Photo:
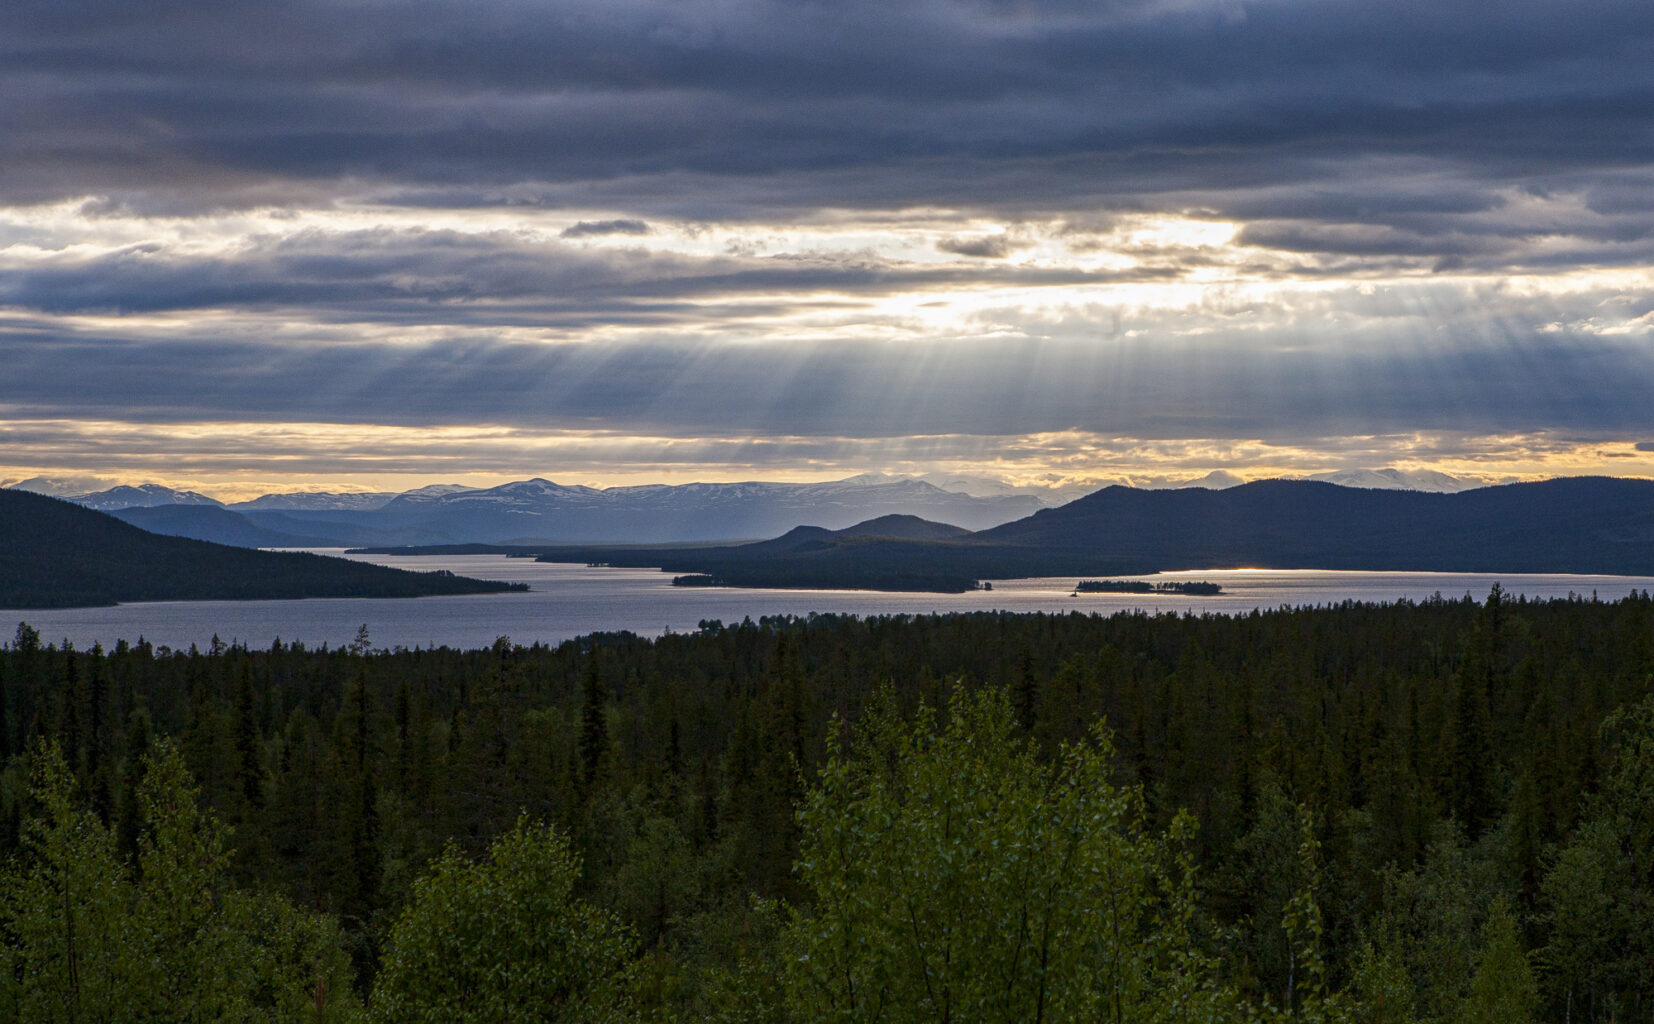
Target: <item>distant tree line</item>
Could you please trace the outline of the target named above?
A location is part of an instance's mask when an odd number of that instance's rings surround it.
[[[1077,583],[1074,593],[1134,593],[1138,594],[1161,593],[1210,596],[1221,593],[1221,585],[1206,581],[1166,581],[1154,582],[1146,580],[1082,580]]]
[[[1654,1004],[1654,600],[1514,602],[1496,588],[1487,598],[1202,616],[1162,614],[774,618],[646,640],[620,632],[525,648],[502,636],[489,650],[375,650],[366,629],[347,648],[157,649],[144,641],[79,651],[21,626],[0,652],[1,1017],[35,1020],[162,1019],[1009,1021],[1254,1019],[1320,1021],[1650,1020]]]

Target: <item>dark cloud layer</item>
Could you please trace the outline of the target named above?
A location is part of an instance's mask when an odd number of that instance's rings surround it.
[[[749,189],[754,212],[943,201],[987,209],[1164,206],[1197,198],[1222,216],[1267,206],[1275,219],[1404,225],[1398,219],[1489,209],[1500,185],[1568,186],[1583,172],[1645,166],[1654,154],[1654,7],[1630,0],[1475,2],[1337,0],[992,4],[962,0],[802,4],[770,0],[572,3],[346,2],[15,2],[0,12],[0,192],[18,198],[101,193],[134,201],[257,202],[348,181],[365,188],[428,189],[467,204],[502,188],[527,201],[570,203],[571,187],[606,186],[641,208],[726,217]],[[1434,166],[1437,187],[1396,191],[1382,184],[1402,157]],[[1595,193],[1596,212],[1648,214],[1631,189]]]
[[[605,317],[616,323],[671,317],[696,320],[691,301],[747,301],[746,316],[756,313],[751,304],[774,303],[773,312],[804,307],[792,294],[829,292],[848,297],[874,297],[918,289],[993,283],[1011,286],[1079,285],[1161,280],[1176,275],[1172,265],[1106,272],[1059,268],[1013,267],[984,272],[965,266],[904,263],[862,254],[689,257],[641,250],[592,250],[528,238],[516,232],[472,233],[451,231],[386,229],[348,232],[309,231],[254,239],[227,256],[176,252],[155,243],[90,256],[71,254],[9,262],[0,252],[0,305],[49,313],[137,313],[217,309],[297,309],[318,320],[370,320],[387,323],[556,326],[575,329]]]
[[[599,221],[579,221],[560,233],[561,238],[584,238],[616,235],[637,236],[650,234],[649,226],[644,221],[633,219],[611,219]]]

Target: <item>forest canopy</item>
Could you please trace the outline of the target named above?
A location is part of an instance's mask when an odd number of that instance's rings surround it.
[[[773,618],[657,638],[599,633],[553,647],[498,641],[488,650],[376,650],[365,632],[348,648],[160,650],[142,641],[80,651],[21,626],[0,652],[0,816],[4,1009],[43,1021],[120,1013],[161,977],[226,1020],[320,1012],[327,1019],[420,1019],[943,1020],[1631,1020],[1654,1011],[1654,600],[1514,602],[1496,589],[1485,599],[1211,615],[1007,615]]]

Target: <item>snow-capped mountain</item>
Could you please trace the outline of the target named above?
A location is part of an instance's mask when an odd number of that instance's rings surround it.
[[[968,474],[932,473],[905,476],[880,473],[865,473],[847,479],[842,483],[884,484],[912,480],[928,483],[944,491],[984,498],[1025,496],[1032,497],[1046,507],[1056,507],[1096,490],[1099,485],[1091,485],[1054,482],[1048,485],[1018,485],[993,477]]]
[[[1374,470],[1343,470],[1310,475],[1306,479],[1328,482],[1347,487],[1375,489],[1395,489],[1445,493],[1452,493],[1487,486],[1487,481],[1465,479],[1430,470],[1404,471],[1392,468]]]
[[[1025,494],[984,498],[944,490],[921,480],[909,478],[861,477],[838,481],[802,484],[757,481],[626,486],[602,489],[557,483],[540,478],[449,494],[401,495],[363,520],[381,528],[416,528],[453,537],[457,541],[500,542],[519,539],[545,539],[563,542],[666,542],[723,540],[777,536],[803,523],[835,530],[883,515],[906,513],[975,530],[1020,518],[1044,507],[1036,498]]]
[[[88,476],[52,477],[44,476],[36,476],[18,480],[0,482],[0,487],[21,490],[44,495],[66,499],[71,496],[85,494],[110,487],[112,482],[104,478]]]
[[[776,537],[802,524],[836,531],[880,516],[905,515],[979,531],[1016,520],[1072,499],[1079,486],[1023,487],[986,477],[936,473],[927,478],[869,473],[841,480],[815,483],[742,482],[643,485],[597,488],[534,478],[482,489],[442,483],[400,493],[303,491],[268,495],[226,507],[262,530],[350,546],[529,541],[568,543],[659,543],[724,541]],[[1433,471],[1385,469],[1326,472],[1307,477],[1348,487],[1456,492],[1486,484]],[[101,511],[174,505],[226,508],[210,496],[151,483],[80,494],[67,499]],[[1244,482],[1230,471],[1217,470],[1192,480],[1153,477],[1132,481],[1140,489],[1190,488],[1226,489]],[[223,524],[175,512],[168,531],[189,537]],[[37,478],[20,484],[48,485],[53,481]]]
[[[164,505],[201,505],[222,507],[222,502],[197,492],[176,489],[153,483],[146,483],[137,486],[123,485],[96,492],[67,497],[67,501],[100,511],[107,511],[138,507],[152,507]]]
[[[466,486],[449,484],[435,484],[404,492],[343,492],[307,491],[270,493],[251,500],[232,503],[226,507],[240,511],[265,510],[334,511],[338,510],[369,511],[378,509],[400,497],[418,498],[426,496],[439,496],[471,490]]]
[[[1246,483],[1244,479],[1229,471],[1220,469],[1212,471],[1199,478],[1177,481],[1168,480],[1161,482],[1138,484],[1141,489],[1163,489],[1204,488],[1210,490],[1223,490]]]
[[[931,473],[922,475],[916,478],[946,491],[966,494],[976,497],[1003,497],[1021,495],[1033,496],[1044,504],[1051,505],[1062,503],[1052,497],[1052,492],[1044,489],[1020,487],[995,478],[971,475]]]
[[[296,492],[266,494],[254,499],[231,503],[226,507],[240,511],[263,510],[351,510],[360,511],[377,509],[398,496],[398,492],[346,492],[302,491]]]

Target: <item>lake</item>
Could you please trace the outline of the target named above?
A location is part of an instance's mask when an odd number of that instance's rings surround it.
[[[651,570],[542,563],[496,555],[437,556],[347,556],[386,565],[419,570],[446,569],[462,575],[528,583],[530,592],[412,599],[331,599],[136,603],[107,608],[0,611],[5,640],[17,621],[28,621],[49,642],[71,641],[79,647],[145,638],[157,646],[206,648],[215,634],[224,641],[266,648],[277,638],[313,646],[348,644],[366,623],[374,647],[482,647],[504,634],[519,644],[554,643],[595,631],[629,630],[644,636],[695,630],[703,619],[730,622],[781,614],[837,613],[863,615],[920,614],[987,610],[1108,613],[1120,611],[1246,613],[1254,609],[1334,604],[1349,600],[1368,602],[1423,601],[1433,597],[1482,599],[1497,581],[1513,596],[1617,600],[1636,590],[1654,590],[1654,577],[1279,570],[1228,570],[1161,573],[1154,581],[1209,580],[1223,586],[1220,595],[1072,594],[1077,577],[994,581],[993,591],[949,594],[671,587],[671,575]],[[342,554],[339,549],[317,549],[322,554]]]

